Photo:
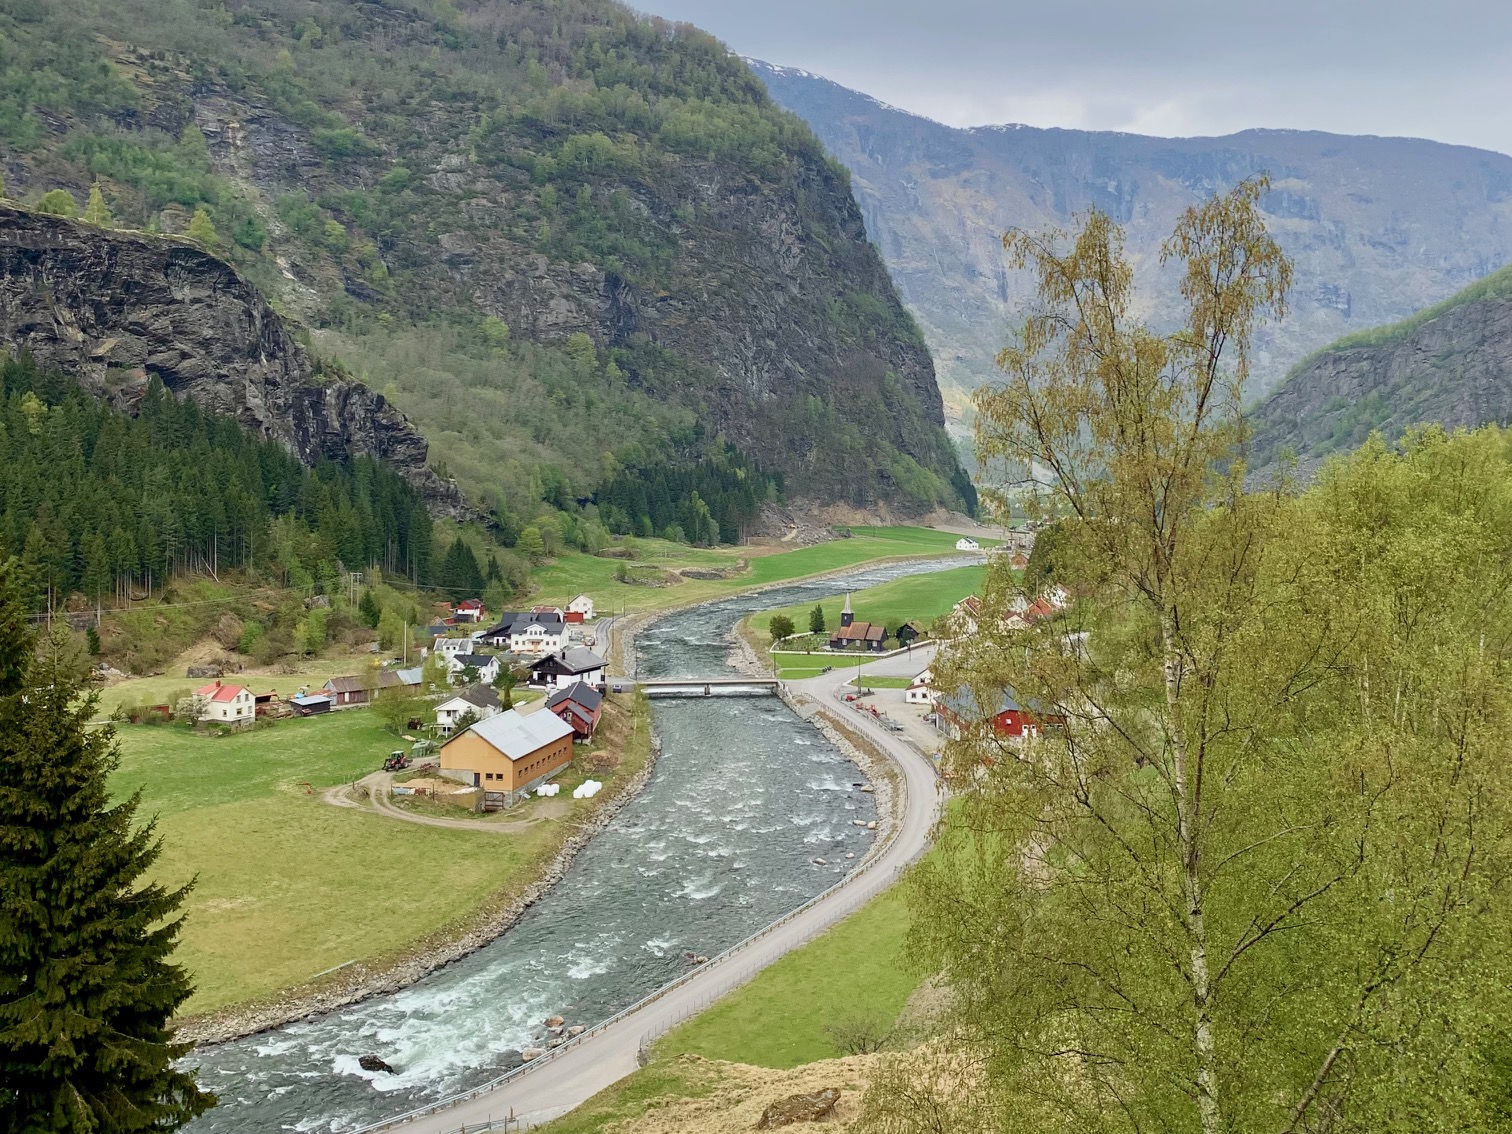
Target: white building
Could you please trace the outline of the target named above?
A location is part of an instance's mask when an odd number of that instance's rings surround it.
[[[580,594],[569,602],[566,608],[568,613],[580,614],[586,622],[595,619],[595,609],[593,600],[587,594]]]
[[[238,723],[249,722],[255,718],[255,699],[251,691],[242,686],[223,684],[219,679],[194,691],[192,695],[195,719],[200,722],[225,723]]]
[[[496,692],[487,686],[480,684],[464,688],[454,696],[438,705],[436,711],[436,730],[445,737],[452,733],[458,720],[470,712],[478,719],[487,719],[503,711],[501,701]]]
[[[463,653],[470,653],[476,644],[471,637],[440,637],[433,640],[432,651],[444,657],[449,657]]]
[[[568,641],[568,633],[565,621],[557,614],[532,614],[519,617],[510,627],[510,652],[529,654],[548,654],[564,649]]]
[[[459,653],[447,656],[448,672],[454,679],[470,666],[477,670],[477,681],[491,686],[500,673],[501,659],[496,655],[484,655]]]
[[[980,550],[980,544],[974,539],[963,536],[956,541],[955,548],[959,551],[975,551]]]
[[[533,664],[529,680],[530,685],[550,690],[568,687],[579,681],[596,688],[602,687],[605,680],[605,660],[592,651],[584,647],[573,647],[552,654]]]
[[[926,668],[914,677],[905,691],[905,703],[910,704],[933,706],[935,699],[935,692],[932,687],[932,669]]]

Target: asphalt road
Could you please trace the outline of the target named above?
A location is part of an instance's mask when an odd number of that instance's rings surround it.
[[[796,917],[780,925],[737,954],[709,966],[646,1007],[487,1094],[435,1114],[394,1127],[410,1134],[454,1134],[465,1125],[484,1129],[513,1115],[523,1129],[558,1117],[637,1069],[640,1047],[649,1038],[655,1038],[848,915],[891,885],[901,870],[926,851],[941,803],[934,770],[916,749],[863,714],[847,711],[836,699],[836,691],[856,672],[910,676],[928,664],[934,648],[922,647],[911,654],[788,684],[789,688],[820,703],[894,759],[903,774],[904,813],[896,838],[882,854],[852,875],[849,883]]]

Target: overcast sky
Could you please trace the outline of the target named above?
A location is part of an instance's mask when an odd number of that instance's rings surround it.
[[[1007,122],[1172,135],[1222,134],[1250,127],[1279,127],[1424,137],[1512,153],[1512,0],[1248,0],[1144,0],[1138,3],[1105,0],[638,0],[637,7],[671,19],[690,21],[712,32],[739,53],[807,69],[906,109],[958,127]]]

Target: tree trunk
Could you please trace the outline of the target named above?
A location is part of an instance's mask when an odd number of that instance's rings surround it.
[[[1193,1048],[1196,1094],[1202,1134],[1220,1134],[1222,1127],[1217,1081],[1215,1045],[1212,1030],[1212,993],[1208,963],[1198,839],[1200,799],[1196,797],[1180,702],[1182,666],[1178,648],[1174,612],[1167,603],[1161,613],[1164,681],[1172,748],[1178,845],[1182,860],[1185,926],[1188,934],[1194,1016]]]

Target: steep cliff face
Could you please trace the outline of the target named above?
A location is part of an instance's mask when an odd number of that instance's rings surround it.
[[[1177,139],[1013,126],[957,130],[907,113],[803,71],[752,63],[777,102],[802,116],[849,171],[868,226],[936,356],[948,400],[959,410],[968,389],[993,378],[995,357],[1029,282],[1006,269],[999,237],[1009,228],[1066,227],[1077,212],[1096,205],[1122,223],[1145,292],[1143,314],[1159,327],[1177,307],[1175,281],[1158,270],[1158,248],[1184,208],[1258,171],[1271,174],[1274,190],[1262,201],[1270,227],[1296,265],[1288,319],[1260,335],[1255,371],[1257,392],[1273,385],[1305,355],[1352,331],[1400,320],[1512,260],[1512,156],[1419,140],[1254,129],[1227,137]]]
[[[74,376],[86,390],[129,412],[155,376],[175,395],[234,418],[248,430],[280,442],[307,464],[365,454],[391,463],[443,514],[462,515],[465,510],[458,490],[426,466],[427,443],[399,411],[382,396],[350,378],[322,369],[254,290],[223,262],[184,241],[117,232],[0,205],[0,344]]]
[[[57,82],[23,84],[37,101],[18,121],[0,118],[10,192],[28,201],[60,183],[81,199],[96,179],[117,218],[180,233],[198,206],[214,220],[227,255],[263,290],[370,369],[472,488],[503,500],[566,480],[566,498],[590,497],[608,468],[687,453],[690,430],[722,435],[799,497],[913,509],[961,504],[972,494],[947,435],[931,357],[868,237],[847,178],[800,120],[775,106],[746,66],[699,30],[639,17],[610,0],[544,6],[519,0],[419,0],[401,5],[342,0],[274,0],[222,10],[138,0],[84,0],[68,15],[43,7],[0,20],[8,62],[21,71],[55,71]],[[390,371],[362,341],[393,341],[407,327],[433,345],[445,327],[457,340],[423,367]],[[510,369],[506,397],[487,397],[487,368]]]
[[[1487,278],[1456,296],[1397,325],[1345,339],[1305,361],[1250,415],[1253,428],[1253,465],[1260,471],[1288,448],[1298,457],[1303,472],[1329,453],[1357,446],[1377,428],[1391,438],[1415,424],[1439,422],[1449,428],[1512,423],[1512,271],[1510,267]]]

